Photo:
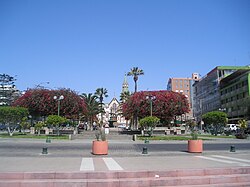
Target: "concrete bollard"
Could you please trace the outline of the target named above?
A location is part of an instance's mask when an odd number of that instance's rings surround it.
[[[236,146],[232,145],[230,147],[230,152],[236,152],[235,147]]]
[[[47,151],[48,148],[47,147],[43,147],[42,150],[42,154],[48,154],[48,149]]]
[[[47,136],[46,141],[46,143],[51,143],[51,138],[50,140]]]
[[[73,140],[73,135],[71,133],[69,136],[69,140]]]
[[[147,139],[145,139],[144,143],[147,144],[149,143],[149,140]]]
[[[143,154],[148,154],[148,152],[147,147],[143,147],[142,155]]]
[[[135,141],[137,140],[137,135],[135,134],[134,133],[132,138],[134,142]]]

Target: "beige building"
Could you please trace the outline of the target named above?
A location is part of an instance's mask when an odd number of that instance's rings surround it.
[[[192,110],[193,102],[193,91],[192,86],[194,82],[199,80],[199,74],[197,73],[193,73],[191,78],[169,78],[167,86],[167,90],[183,94],[184,95],[185,95],[188,101],[190,109],[190,112],[186,114],[185,119],[193,119],[193,114]]]

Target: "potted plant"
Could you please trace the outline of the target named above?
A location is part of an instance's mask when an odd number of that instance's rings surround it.
[[[97,139],[92,142],[92,154],[97,155],[107,155],[108,153],[108,141],[106,139],[106,135],[104,131],[100,129],[98,131],[97,129],[95,134],[96,138]]]
[[[198,139],[198,135],[197,131],[193,131],[191,134],[192,139],[190,140],[188,140],[188,152],[193,153],[202,153],[203,151],[203,140]]]

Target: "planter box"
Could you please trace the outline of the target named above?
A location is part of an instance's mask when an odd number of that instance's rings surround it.
[[[193,153],[202,153],[203,151],[203,140],[188,140],[188,152]]]
[[[92,154],[97,155],[107,155],[108,153],[108,142],[106,141],[93,141],[92,144]]]

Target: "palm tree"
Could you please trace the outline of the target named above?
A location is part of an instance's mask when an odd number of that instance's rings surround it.
[[[96,116],[100,111],[99,103],[97,101],[97,97],[96,95],[92,95],[92,93],[86,94],[87,93],[83,93],[81,96],[84,100],[86,104],[87,112],[86,111],[85,115],[87,119],[89,125],[90,123],[91,127],[92,127],[94,119],[96,118]]]
[[[97,97],[98,99],[99,97],[100,104],[103,105],[103,102],[104,96],[105,98],[109,96],[107,94],[108,92],[106,88],[97,88],[95,94]]]
[[[126,92],[122,92],[120,95],[120,101],[122,104],[126,102],[129,98],[130,96],[130,92],[128,91],[124,91]]]
[[[120,95],[120,99],[119,114],[122,115],[123,115],[122,109],[125,102],[126,103],[127,102],[130,96],[130,92],[129,91],[124,91],[126,92],[122,92]],[[129,120],[126,120],[126,127],[128,124],[127,125],[128,121]]]
[[[135,84],[135,92],[137,92],[137,86],[138,76],[143,75],[144,75],[144,74],[143,70],[142,70],[137,67],[133,67],[130,72],[127,73],[127,76],[133,76],[133,77]]]
[[[127,73],[127,76],[133,76],[133,77],[135,84],[135,94],[137,91],[137,86],[138,76],[143,75],[144,75],[144,74],[143,70],[142,70],[137,67],[133,67],[130,72]],[[136,129],[138,128],[137,125],[137,114],[134,114],[134,124]]]
[[[99,101],[101,113],[101,126],[103,123],[103,111],[104,113],[103,104],[104,106],[103,100],[105,96],[105,98],[108,97],[108,93],[107,95],[108,92],[106,88],[97,88],[95,94],[98,99],[99,97]]]
[[[124,91],[126,92],[122,92],[120,95],[120,101],[119,110],[119,114],[122,115],[123,114],[122,109],[123,106],[129,98],[130,96],[130,92],[128,91]]]

